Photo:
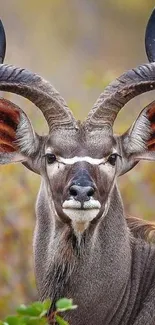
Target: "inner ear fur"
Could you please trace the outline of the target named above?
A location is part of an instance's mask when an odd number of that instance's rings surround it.
[[[11,102],[5,99],[1,98],[0,101],[0,164],[3,164],[20,161],[23,162],[28,160],[28,157],[32,156],[37,151],[39,144],[39,137],[34,131],[30,121],[27,116],[18,106]]]
[[[151,130],[150,135],[147,142],[147,147],[150,152],[155,152],[155,101],[153,102],[148,106],[147,115],[148,119],[150,123],[150,126]]]
[[[150,159],[150,152],[155,152],[155,101],[154,101],[144,108],[134,123],[128,131],[122,136],[123,142],[123,148],[127,156],[133,155],[138,158],[143,159],[143,154],[148,154],[148,159]],[[154,157],[155,159],[155,154]]]
[[[154,101],[144,108],[136,120],[133,124],[128,131],[118,138],[121,148],[123,160],[122,161],[122,169],[120,175],[124,174],[132,168],[137,164],[139,160],[150,160],[155,161],[155,101]]]

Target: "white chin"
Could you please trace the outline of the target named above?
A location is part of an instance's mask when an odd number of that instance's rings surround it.
[[[85,202],[84,201],[84,206],[82,210],[81,207],[81,203],[77,201],[73,200],[66,200],[63,204],[63,212],[71,219],[72,223],[72,225],[76,233],[81,233],[88,227],[90,222],[96,217],[99,212],[101,206],[99,202],[100,201],[94,200],[93,199]]]
[[[72,223],[72,225],[76,233],[81,233],[88,227],[90,222],[96,217],[99,211],[99,209],[82,209],[84,210],[76,209],[63,209],[63,212],[71,219]]]

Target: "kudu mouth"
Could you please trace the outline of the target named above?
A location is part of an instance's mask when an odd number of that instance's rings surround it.
[[[70,219],[75,232],[77,233],[81,233],[89,226],[90,222],[96,218],[100,210],[101,206],[100,202],[99,201],[92,198],[88,201],[85,201],[82,206],[81,202],[77,201],[74,199],[72,199],[64,201],[63,206],[62,204],[63,211]]]
[[[72,199],[64,201],[63,206],[62,204],[63,209],[72,209],[85,210],[100,209],[101,205],[99,201],[92,198],[91,197],[89,201],[84,201],[83,204],[81,202],[77,201],[74,199]]]

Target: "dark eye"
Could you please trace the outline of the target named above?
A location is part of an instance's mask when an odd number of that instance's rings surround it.
[[[51,153],[47,153],[45,156],[48,164],[51,164],[55,162],[56,160],[56,156],[55,155]]]
[[[117,153],[112,153],[114,154],[111,154],[108,158],[107,162],[111,164],[112,166],[116,166],[115,165],[118,155]]]

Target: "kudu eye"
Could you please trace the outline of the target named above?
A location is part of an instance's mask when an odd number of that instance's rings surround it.
[[[54,163],[56,160],[56,156],[55,155],[51,153],[48,153],[45,155],[47,163],[50,164]]]
[[[108,158],[107,161],[107,162],[111,164],[113,166],[115,166],[116,161],[118,156],[120,156],[116,153],[111,154]]]

